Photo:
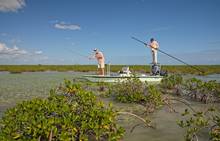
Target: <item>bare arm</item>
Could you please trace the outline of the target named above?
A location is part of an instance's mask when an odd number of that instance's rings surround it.
[[[93,55],[89,56],[89,58],[90,60],[95,59],[96,59],[96,56],[94,55]]]

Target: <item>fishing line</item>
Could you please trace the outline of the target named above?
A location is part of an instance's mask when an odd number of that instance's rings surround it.
[[[67,48],[65,49],[69,51],[70,51],[70,52],[78,55],[85,58],[89,59],[89,56],[82,54],[76,51],[71,50],[73,49]]]

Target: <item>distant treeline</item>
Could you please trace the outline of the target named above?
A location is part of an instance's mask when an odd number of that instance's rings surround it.
[[[97,70],[97,66],[95,65],[0,65],[0,71],[7,71],[11,73],[33,72],[48,71],[55,71],[62,72],[71,71],[84,72],[95,71]],[[170,73],[174,73],[193,74],[198,74],[200,73],[196,70],[190,67],[182,65],[164,65],[160,67],[162,68],[160,69],[168,71]],[[143,72],[149,73],[150,71],[150,66],[146,65],[111,65],[110,68],[111,72],[117,72],[122,69],[121,68],[125,66],[129,66],[131,71],[136,72],[140,72],[145,73]],[[204,74],[209,74],[220,73],[220,65],[196,65],[196,67],[204,71],[206,73]]]

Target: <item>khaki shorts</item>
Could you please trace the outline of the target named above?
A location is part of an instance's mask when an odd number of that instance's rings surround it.
[[[105,67],[104,63],[100,63],[102,64],[98,64],[98,68],[104,68]]]

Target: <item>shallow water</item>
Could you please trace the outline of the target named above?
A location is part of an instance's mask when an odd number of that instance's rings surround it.
[[[49,94],[49,89],[54,88],[63,82],[64,78],[68,79],[72,79],[74,75],[73,73],[69,73],[45,72],[36,72],[34,73],[25,73],[19,74],[1,73],[0,76],[0,115],[9,107],[13,106],[18,102],[25,100],[26,100],[37,97],[47,97]]]
[[[197,75],[193,75],[187,74],[189,75],[184,75],[184,78],[187,78],[185,79],[194,77],[202,80],[205,81],[215,80],[220,83],[220,74],[213,74],[205,76]]]
[[[176,123],[178,119],[182,119],[181,113],[183,113],[186,107],[185,105],[180,103],[177,103],[173,105],[175,108],[179,113],[170,112],[168,108],[166,107],[156,111],[156,112],[149,116],[149,118],[152,122],[152,125],[155,125],[156,129],[147,128],[143,126],[136,127],[132,133],[130,133],[131,128],[137,124],[141,123],[140,121],[130,118],[129,117],[130,121],[121,121],[119,124],[124,127],[125,127],[127,131],[124,140],[127,141],[135,141],[133,140],[144,141],[148,140],[151,141],[184,141],[184,133],[185,133],[184,129],[180,128]],[[199,110],[200,109],[202,110],[207,105],[199,103],[192,102],[192,107]],[[204,131],[204,134],[200,133],[198,137],[200,141],[206,141],[208,140],[208,136],[207,131]]]
[[[86,73],[66,72],[40,72],[16,74],[12,74],[5,72],[0,74],[0,117],[6,109],[13,106],[18,102],[29,99],[37,97],[48,97],[50,89],[55,87],[62,83],[65,78],[70,80],[81,75]],[[134,131],[130,133],[131,128],[135,125],[142,122],[131,117],[125,116],[121,116],[122,120],[118,123],[126,129],[126,134],[123,141],[158,141],[179,141],[184,140],[184,130],[179,127],[176,123],[176,119],[181,119],[180,113],[170,113],[167,107],[158,110],[148,117],[152,120],[152,124],[156,124],[156,129],[148,128],[141,126],[136,127]],[[133,104],[125,104],[113,102],[114,106],[121,111],[128,111],[136,113],[140,113],[143,112],[143,107],[139,105]],[[198,78],[207,81],[212,80],[216,80],[220,83],[220,74],[214,74],[216,75],[200,76],[195,76]],[[182,112],[187,108],[184,104],[176,102],[173,106],[177,111]],[[201,109],[208,106],[208,105],[203,104],[195,102],[191,102],[194,108]],[[202,134],[198,137],[200,141],[207,140],[209,139]],[[103,100],[107,102],[112,102],[112,99],[104,98]],[[192,75],[185,75],[184,78],[195,77]]]
[[[176,110],[177,113],[173,112],[170,112],[170,109],[166,106],[163,107],[156,111],[152,114],[148,116],[141,116],[144,117],[142,118],[147,117],[147,119],[151,120],[151,125],[155,126],[157,128],[155,129],[145,127],[141,121],[133,117],[127,115],[123,115],[119,116],[119,125],[120,125],[126,129],[125,138],[124,136],[123,141],[177,141],[184,141],[184,136],[185,130],[181,128],[177,125],[177,120],[182,120],[183,118],[181,115],[187,107],[186,105],[177,101],[173,101],[172,107]],[[124,111],[133,113],[139,115],[144,112],[144,107],[140,105],[136,104],[128,104],[115,102],[108,98],[105,98],[104,101],[108,103],[108,102],[112,102],[115,107],[118,111]],[[199,111],[210,106],[210,105],[192,101],[191,100],[190,105],[194,109]],[[209,140],[207,131],[205,130],[198,135],[199,141],[205,141]],[[134,132],[130,132],[133,127],[138,124],[142,124],[141,126],[137,126],[133,131]],[[217,107],[220,107],[218,103]]]

